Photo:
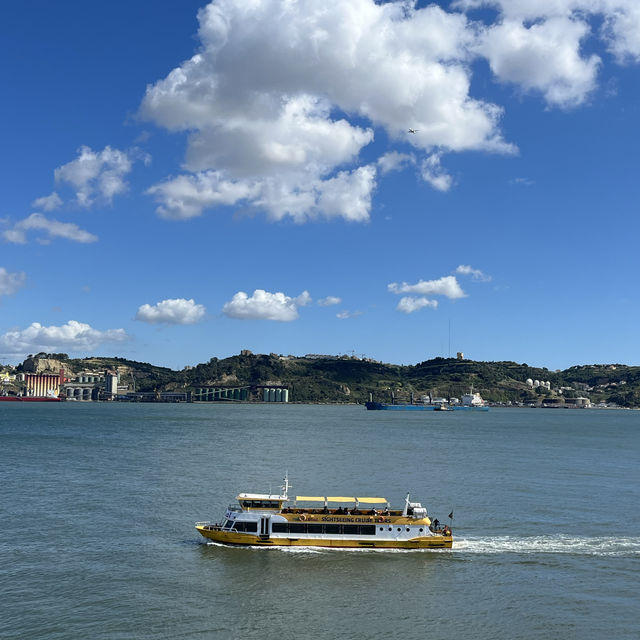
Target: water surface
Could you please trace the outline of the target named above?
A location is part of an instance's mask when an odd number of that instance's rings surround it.
[[[484,412],[367,412],[361,407],[281,405],[132,405],[67,403],[56,405],[0,405],[0,508],[3,516],[0,543],[0,637],[45,639],[108,638],[423,638],[428,636],[470,639],[639,638],[637,577],[640,566],[640,488],[638,466],[640,412],[507,409]],[[207,543],[192,527],[196,520],[217,520],[239,491],[277,492],[286,469],[295,495],[381,495],[400,505],[408,491],[442,521],[454,509],[454,550],[416,551],[236,549]]]

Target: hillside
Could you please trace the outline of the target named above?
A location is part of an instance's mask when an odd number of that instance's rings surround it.
[[[346,357],[312,358],[244,353],[224,359],[212,358],[208,362],[180,371],[119,358],[94,357],[81,359],[68,359],[65,354],[39,354],[24,364],[48,360],[61,366],[71,375],[84,371],[118,370],[121,383],[139,391],[175,391],[210,385],[219,387],[277,385],[288,385],[291,402],[339,402],[362,403],[368,400],[370,393],[378,401],[389,401],[392,393],[401,401],[426,395],[458,398],[472,387],[490,402],[533,402],[542,396],[565,397],[587,396],[594,402],[607,402],[629,407],[640,406],[640,367],[616,364],[575,366],[563,371],[555,371],[512,362],[480,362],[437,357],[408,367]],[[550,382],[550,389],[534,388],[527,384],[528,379]]]

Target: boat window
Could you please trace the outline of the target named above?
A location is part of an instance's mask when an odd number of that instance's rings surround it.
[[[369,535],[376,535],[376,527],[374,524],[370,525],[353,525],[310,523],[282,523],[272,522],[272,533],[293,534],[300,534],[309,533],[352,536]]]
[[[257,532],[257,522],[245,522],[236,520],[235,527],[236,531],[249,532]]]
[[[275,501],[255,500],[250,501],[246,501],[244,506],[251,508],[268,509],[278,509],[280,505],[279,506],[279,502]]]
[[[302,523],[289,523],[289,532],[292,533],[305,533],[306,531],[306,524]]]

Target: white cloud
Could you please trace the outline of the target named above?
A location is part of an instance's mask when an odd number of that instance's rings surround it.
[[[528,26],[517,20],[505,20],[485,30],[478,50],[486,56],[493,72],[501,81],[514,83],[526,91],[536,90],[541,92],[549,104],[564,107],[571,107],[583,102],[596,85],[596,79],[601,59],[594,54],[584,58],[580,54],[581,43],[589,34],[589,24],[576,18],[562,17],[550,17]]]
[[[424,159],[421,165],[421,174],[423,179],[427,182],[431,184],[434,189],[445,192],[449,190],[453,183],[453,178],[444,171],[440,164],[441,153],[436,153]]]
[[[105,342],[121,342],[129,338],[123,329],[111,329],[104,331],[93,329],[90,325],[71,320],[64,325],[47,327],[35,322],[25,329],[8,331],[0,336],[0,351],[12,355],[21,355],[43,351],[47,352],[66,351],[78,352],[90,350]]]
[[[407,314],[414,312],[425,307],[437,308],[438,304],[437,300],[431,300],[425,297],[417,297],[407,296],[401,298],[397,306],[397,310]]]
[[[326,297],[318,300],[317,304],[320,306],[331,306],[336,305],[341,303],[341,298],[334,296],[328,296]]]
[[[153,196],[160,204],[157,211],[160,216],[169,219],[187,219],[201,215],[203,209],[223,205],[233,205],[239,202],[256,196],[260,190],[247,182],[234,182],[224,179],[219,171],[208,171],[198,173],[192,176],[182,175],[155,185],[146,192]]]
[[[526,186],[531,186],[535,184],[535,183],[532,179],[524,177],[517,177],[509,181],[510,184]]]
[[[139,307],[135,319],[154,324],[161,323],[167,324],[182,325],[194,324],[202,320],[206,312],[205,306],[196,303],[193,299],[166,299],[154,305],[144,304]]]
[[[640,61],[640,5],[637,0],[457,0],[449,11],[433,3],[420,7],[413,1],[340,0],[215,0],[199,11],[199,52],[147,89],[139,111],[142,116],[171,131],[189,135],[183,175],[166,179],[148,190],[158,203],[158,215],[183,220],[215,207],[240,205],[264,211],[271,220],[333,218],[364,222],[370,217],[372,197],[379,177],[414,163],[420,167],[422,178],[439,191],[449,191],[454,181],[440,166],[444,153],[469,151],[513,153],[518,149],[504,140],[500,127],[502,107],[470,95],[475,61],[486,58],[497,80],[514,85],[519,92],[541,94],[549,106],[568,108],[584,103],[596,88],[601,59],[589,52],[594,38],[600,38],[619,62]],[[391,146],[403,145],[382,156],[375,166],[363,167],[359,155],[380,130]],[[497,10],[481,14],[486,23],[463,11],[485,7]]]
[[[80,228],[74,223],[65,223],[55,220],[46,218],[43,214],[34,213],[26,218],[16,223],[13,228],[5,231],[2,234],[6,241],[17,244],[25,244],[27,241],[27,232],[31,231],[40,232],[44,232],[45,236],[39,238],[39,242],[48,242],[50,239],[59,237],[82,243],[90,243],[98,240],[98,237]]]
[[[377,163],[381,173],[384,175],[390,172],[403,170],[407,165],[415,163],[415,157],[409,154],[393,151],[385,154],[379,158]]]
[[[106,146],[102,151],[93,151],[89,146],[82,146],[78,151],[78,157],[70,162],[55,169],[54,173],[56,181],[70,184],[75,189],[77,203],[83,207],[90,207],[98,198],[108,203],[112,201],[113,197],[126,191],[128,187],[124,177],[130,173],[137,151],[127,152]],[[148,155],[142,159],[147,163]]]
[[[243,290],[235,294],[230,302],[225,303],[222,310],[224,314],[231,318],[246,319],[264,319],[285,322],[296,320],[299,316],[298,307],[305,306],[311,303],[311,297],[306,290],[294,298],[287,296],[282,292],[272,293],[257,288],[250,298]]]
[[[159,202],[158,214],[176,218],[196,216],[205,208],[238,203],[241,197],[276,220],[288,215],[301,222],[318,216],[367,221],[377,173],[370,167],[364,174],[357,158],[362,148],[373,140],[373,130],[360,122],[385,129],[392,143],[411,144],[417,152],[480,150],[509,153],[514,147],[505,143],[499,130],[501,108],[470,97],[470,62],[475,29],[462,14],[448,12],[435,5],[417,9],[407,2],[378,3],[373,0],[328,0],[299,3],[288,0],[216,0],[198,12],[200,47],[198,53],[148,88],[141,106],[141,115],[170,130],[190,133],[185,167],[196,176],[181,176],[157,185],[150,191]],[[381,171],[390,170],[399,158],[390,156],[380,162]],[[203,179],[215,188],[193,189]],[[227,184],[226,198],[214,187]],[[407,133],[408,123],[420,132],[414,136]],[[355,205],[345,206],[350,193]],[[185,194],[177,186],[190,187]]]
[[[610,2],[604,0],[604,4],[609,6],[609,10],[606,14],[602,32],[610,50],[620,63],[640,61],[640,4],[635,0],[627,0],[627,2]]]
[[[339,319],[344,319],[342,320],[351,319],[361,316],[363,312],[359,311],[352,311],[344,310],[344,311],[337,313],[336,316]]]
[[[59,195],[55,191],[48,196],[42,197],[35,200],[31,205],[35,208],[40,208],[45,211],[49,211],[53,210],[62,206],[63,202]]]
[[[393,293],[397,294],[401,294],[405,293],[425,296],[430,295],[442,295],[452,299],[466,297],[466,295],[460,286],[455,276],[445,276],[439,279],[427,281],[420,280],[415,284],[409,284],[405,282],[401,284],[395,283],[388,284],[388,290]]]
[[[640,62],[640,4],[635,0],[457,0],[452,7],[466,10],[485,6],[496,8],[499,14],[494,24],[481,31],[480,46],[476,51],[487,57],[494,72],[503,81],[516,83],[526,90],[540,90],[549,104],[566,107],[581,104],[595,87],[600,60],[597,56],[585,55],[583,46],[588,39],[600,38],[619,63]],[[601,29],[594,29],[601,22]]]
[[[472,268],[470,265],[460,265],[456,268],[455,272],[462,275],[469,275],[475,280],[479,280],[485,282],[492,280],[491,276],[484,274],[481,270]]]
[[[0,267],[0,296],[5,296],[14,294],[16,291],[24,286],[26,282],[26,274],[23,272],[10,272],[4,267]]]

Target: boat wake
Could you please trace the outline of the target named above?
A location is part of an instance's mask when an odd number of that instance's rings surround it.
[[[481,537],[473,538],[459,538],[454,541],[454,550],[458,552],[481,554],[515,553],[522,554],[563,554],[593,556],[601,556],[640,557],[640,537],[622,537],[611,536],[595,537],[553,536],[547,535],[530,537],[500,536],[488,538]]]
[[[301,546],[274,546],[250,545],[233,548],[300,554],[352,553],[379,553],[390,554],[439,553],[500,554],[508,553],[519,554],[561,554],[583,556],[627,557],[640,558],[640,537],[599,537],[551,536],[547,535],[530,537],[500,536],[488,538],[481,537],[455,538],[452,549],[436,549],[340,548]],[[227,545],[207,540],[207,546],[231,548]]]

